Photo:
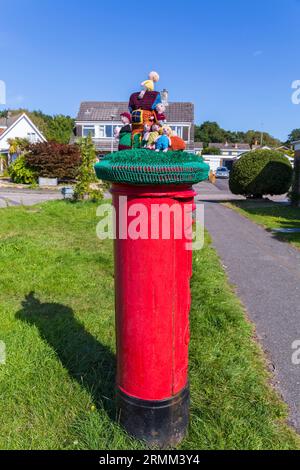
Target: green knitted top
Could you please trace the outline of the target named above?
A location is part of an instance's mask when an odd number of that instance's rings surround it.
[[[182,151],[154,152],[156,151],[145,149],[131,149],[117,152],[108,155],[101,161],[95,165],[95,170],[98,178],[106,181],[139,185],[146,185],[185,184],[195,184],[208,178],[210,168],[204,161],[202,157]]]

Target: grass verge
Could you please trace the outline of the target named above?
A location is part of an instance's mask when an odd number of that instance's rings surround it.
[[[113,395],[115,367],[114,310],[114,289],[112,247],[112,241],[101,241],[96,238],[96,205],[91,203],[72,204],[62,201],[54,201],[38,206],[0,209],[0,339],[6,343],[7,363],[0,365],[0,449],[139,449],[144,445],[129,438],[116,422]],[[192,399],[189,435],[181,445],[181,449],[300,449],[299,436],[285,424],[286,408],[269,384],[269,378],[261,351],[253,339],[253,329],[246,319],[241,305],[229,286],[216,254],[207,237],[205,248],[194,255],[194,273],[192,283],[193,302],[191,314],[192,332],[190,352],[190,375]]]
[[[300,208],[292,207],[292,206],[274,202],[254,201],[233,201],[235,202],[226,203],[225,205],[237,211],[256,223],[263,226],[268,230],[293,228],[300,229]],[[281,241],[285,241],[293,244],[296,248],[300,249],[300,233],[277,233],[273,236]]]

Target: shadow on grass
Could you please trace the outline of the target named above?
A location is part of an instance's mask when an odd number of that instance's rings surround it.
[[[41,303],[35,296],[34,291],[28,294],[22,304],[22,309],[16,313],[16,318],[37,327],[41,336],[53,349],[64,367],[72,378],[76,380],[80,385],[85,387],[92,397],[97,407],[105,410],[110,419],[116,420],[116,413],[114,399],[115,373],[115,357],[107,346],[103,345],[94,338],[74,316],[74,312],[70,307],[57,303]]]

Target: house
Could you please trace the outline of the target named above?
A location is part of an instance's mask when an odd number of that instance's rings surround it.
[[[250,151],[251,149],[250,145],[246,143],[227,143],[229,142],[221,143],[209,143],[208,146],[205,146],[201,143],[195,142],[195,153],[202,153],[204,147],[213,147],[219,149],[219,155],[203,155],[204,161],[210,165],[211,170],[215,172],[217,168],[221,166],[225,166],[229,169],[231,169],[234,162],[237,159],[244,153]]]
[[[0,118],[0,155],[7,156],[8,163],[13,158],[9,154],[9,139],[20,138],[24,138],[28,139],[30,143],[46,142],[46,139],[40,131],[26,114],[27,113],[23,113],[18,115],[10,117],[4,118]],[[4,161],[0,160],[0,172],[3,171],[2,165]]]
[[[118,143],[114,137],[114,128],[122,125],[120,118],[121,113],[128,110],[128,102],[82,102],[76,120],[75,135],[74,141],[81,137],[91,136],[95,144],[98,154],[102,155],[118,150]],[[167,106],[166,115],[168,124],[186,143],[187,147],[187,151],[194,153],[194,104],[187,102],[172,102]]]
[[[226,142],[224,143],[211,143],[210,142],[209,147],[214,147],[219,149],[220,150],[220,154],[226,159],[226,157],[230,157],[230,159],[237,157],[239,157],[241,154],[251,150],[250,144],[246,143],[230,143]]]

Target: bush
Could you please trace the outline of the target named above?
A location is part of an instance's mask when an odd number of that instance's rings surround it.
[[[207,148],[203,148],[202,153],[202,155],[221,155],[221,150],[219,148],[215,147],[205,147]]]
[[[288,159],[279,152],[270,150],[256,150],[245,154],[234,164],[230,173],[229,186],[232,193],[243,195],[247,197],[261,197],[264,195],[279,195],[288,192],[291,185],[293,172],[292,167]]]
[[[30,145],[28,153],[25,156],[26,162],[29,167],[41,177],[56,178],[63,180],[71,180],[75,179],[78,173],[81,162],[80,148],[76,145],[61,144],[53,142],[49,142],[47,143],[41,143]]]
[[[81,156],[81,165],[78,172],[77,184],[76,184],[74,192],[74,199],[77,200],[88,198],[94,200],[102,199],[103,195],[102,191],[100,189],[100,183],[96,184],[97,180],[94,168],[96,161],[96,153],[94,145],[90,136],[80,140],[79,144]]]
[[[16,159],[14,163],[13,163],[8,167],[8,171],[9,175],[14,183],[21,184],[35,184],[37,179],[37,177],[36,173],[29,168],[26,162],[25,157],[23,154]]]

